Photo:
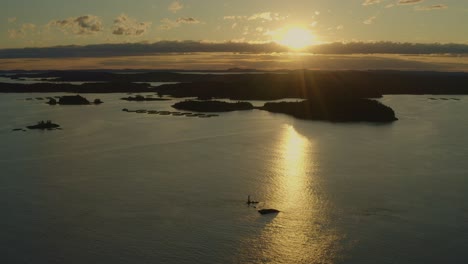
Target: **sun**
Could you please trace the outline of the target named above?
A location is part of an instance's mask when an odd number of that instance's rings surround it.
[[[294,26],[282,28],[272,33],[272,37],[275,42],[282,45],[286,46],[294,50],[300,50],[310,46],[315,43],[315,37],[311,31],[304,27]]]

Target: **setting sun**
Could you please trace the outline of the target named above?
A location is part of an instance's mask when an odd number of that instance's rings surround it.
[[[274,41],[280,44],[288,47],[292,49],[299,50],[307,47],[315,43],[315,38],[311,31],[303,27],[289,27],[287,28],[283,28],[274,32],[272,35]]]

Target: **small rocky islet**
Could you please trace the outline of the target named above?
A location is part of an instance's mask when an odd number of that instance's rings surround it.
[[[73,95],[69,96],[59,96],[57,101],[55,98],[50,97],[48,98],[49,100],[46,104],[53,105],[92,105],[90,104],[98,105],[103,103],[103,101],[102,100],[98,98],[94,100],[91,102],[87,99],[86,98],[79,95]]]
[[[147,96],[145,97],[141,95],[136,95],[134,96],[130,96],[121,98],[121,100],[130,101],[135,101],[139,102],[148,101],[167,101],[171,99],[166,98],[154,98],[150,96]]]
[[[60,124],[59,126],[58,124],[51,122],[53,121],[48,120],[46,121],[42,120],[38,122],[36,123],[38,124],[26,126],[27,129],[32,130],[61,130]],[[14,131],[23,131],[23,132],[27,131],[26,129],[22,128],[15,128],[11,130]]]
[[[45,121],[41,120],[43,121],[39,121],[36,125],[31,125],[26,127],[29,129],[35,129],[46,130],[50,130],[59,129],[60,127],[60,125],[56,124],[49,120]]]
[[[131,110],[127,108],[123,108],[122,110],[123,112],[134,113],[142,114],[155,115],[170,116],[183,117],[183,116],[190,117],[194,117],[205,118],[216,117],[220,115],[218,114],[213,114],[197,113],[187,112],[173,111],[169,111],[163,110],[165,111],[151,110],[141,109],[135,110]]]

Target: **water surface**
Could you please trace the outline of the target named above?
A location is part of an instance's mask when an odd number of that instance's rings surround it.
[[[0,94],[0,133],[2,145],[0,149],[0,209],[3,213],[0,263],[466,263],[468,259],[468,178],[468,144],[466,136],[468,128],[468,96],[458,96],[459,100],[430,100],[424,96],[385,96],[382,101],[393,108],[400,120],[391,124],[381,125],[366,123],[346,124],[306,121],[258,110],[227,113],[209,119],[126,113],[120,109],[171,110],[172,101],[136,103],[118,100],[123,94],[85,94],[89,99],[100,98],[106,103],[98,106],[48,106],[43,101],[23,99],[64,94]],[[10,130],[32,124],[49,119],[61,125],[64,130],[16,132]],[[257,208],[275,208],[282,211],[277,215],[262,216],[245,204],[248,193],[261,202]]]

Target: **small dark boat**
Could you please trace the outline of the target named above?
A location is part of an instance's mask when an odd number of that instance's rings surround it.
[[[273,209],[261,209],[257,211],[259,212],[259,213],[263,215],[266,214],[275,214],[280,212],[279,210]]]

